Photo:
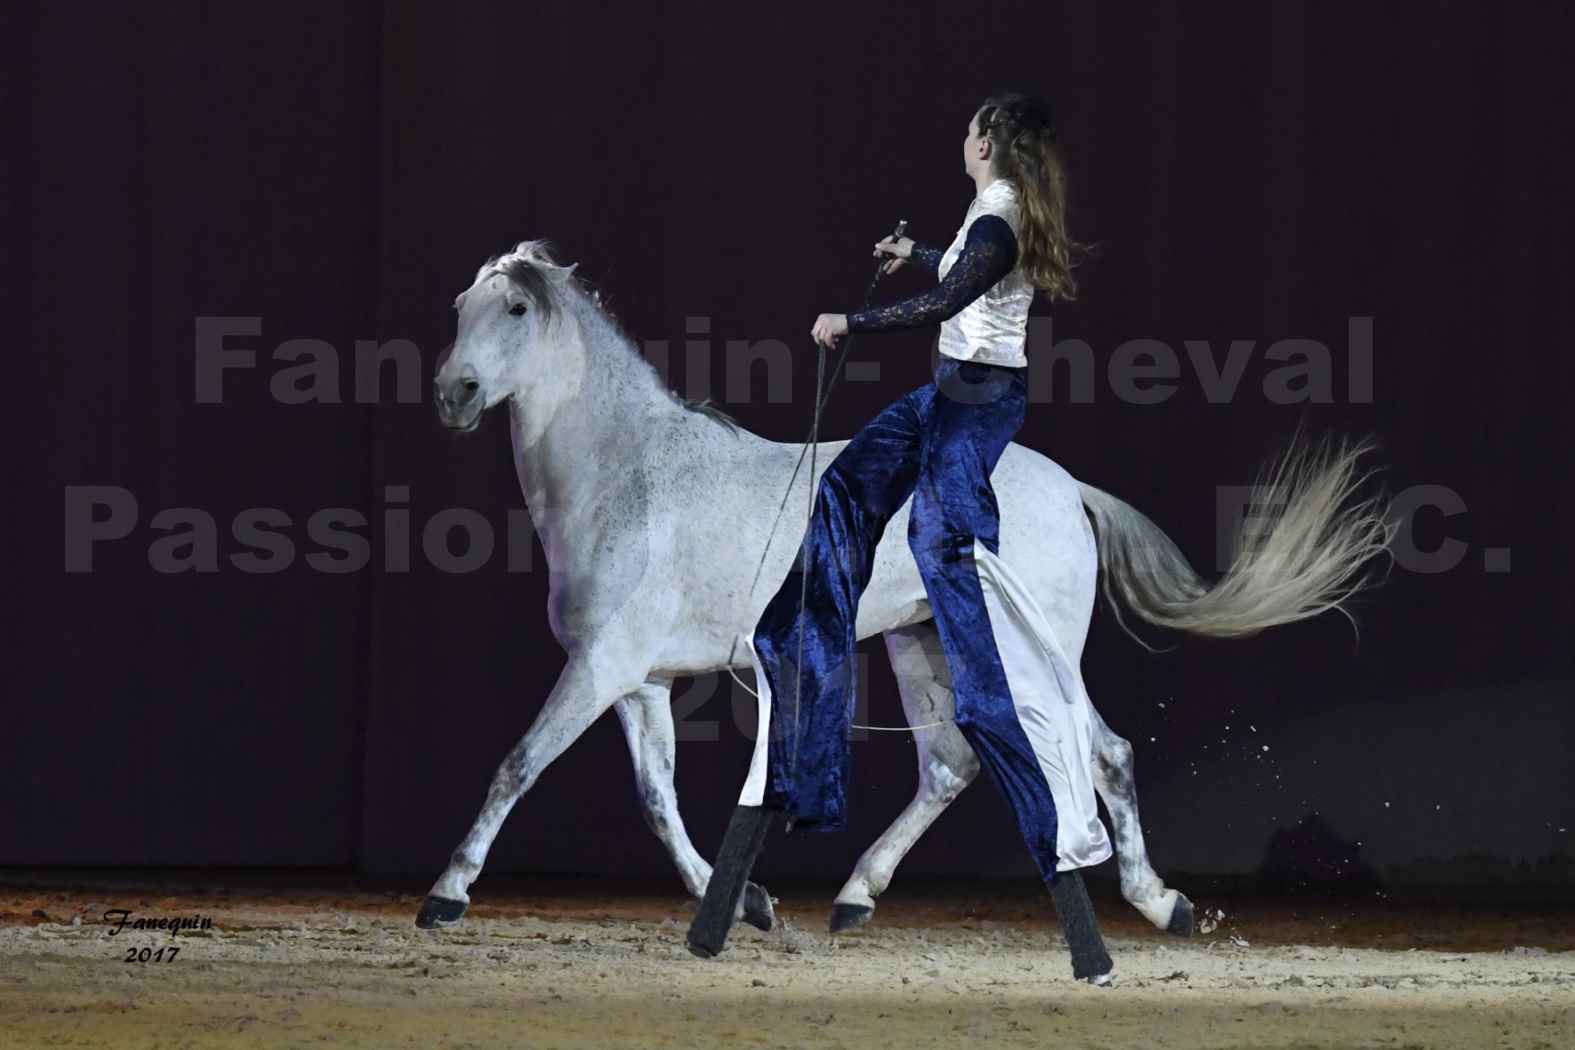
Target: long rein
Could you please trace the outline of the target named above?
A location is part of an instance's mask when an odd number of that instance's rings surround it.
[[[815,477],[816,449],[822,412],[852,343],[853,332],[845,335],[841,352],[833,369],[829,384],[825,379],[826,347],[817,341],[817,377],[816,398],[810,431],[790,479],[767,539],[749,593],[753,594],[778,524],[807,452],[810,457],[812,479],[806,522],[806,533],[812,526],[818,487],[813,481]],[[797,623],[799,643],[798,664],[799,671],[795,676],[794,727],[792,764],[796,765],[804,642],[803,619],[807,602],[807,546],[800,545],[801,589]],[[874,731],[909,732],[942,726],[953,720],[947,719],[915,726],[890,727],[850,724],[850,728]],[[868,308],[888,260],[882,258],[877,264],[863,301],[863,307]],[[729,657],[728,671],[737,683],[758,700],[760,695],[740,679],[733,668],[732,659],[736,652],[736,636]],[[894,241],[906,235],[906,219],[899,221],[892,236]],[[769,731],[767,726],[757,726],[757,733]]]

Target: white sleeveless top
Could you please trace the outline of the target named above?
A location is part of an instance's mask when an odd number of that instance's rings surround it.
[[[1026,367],[1027,320],[1035,289],[1024,274],[1020,262],[1010,273],[940,326],[938,351],[949,357],[1011,367]],[[978,216],[986,214],[998,215],[1007,222],[1015,236],[1020,236],[1018,193],[1008,179],[998,178],[977,195],[969,206],[963,222],[938,264],[938,276],[943,279],[963,249],[969,227]]]

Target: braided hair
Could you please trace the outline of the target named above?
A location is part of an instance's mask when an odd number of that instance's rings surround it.
[[[1093,253],[1093,246],[1074,241],[1066,227],[1067,178],[1052,111],[1042,99],[1014,92],[995,94],[981,105],[977,117],[980,133],[992,141],[992,162],[995,175],[1009,180],[1017,191],[1020,205],[1019,261],[1028,280],[1052,299],[1075,300],[1074,253]]]

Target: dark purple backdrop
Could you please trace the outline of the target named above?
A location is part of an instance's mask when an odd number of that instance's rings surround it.
[[[1090,403],[1037,400],[1018,439],[1140,506],[1213,572],[1217,486],[1243,485],[1295,428],[1376,434],[1390,492],[1453,492],[1460,513],[1419,512],[1415,544],[1465,543],[1459,566],[1432,574],[1399,569],[1359,606],[1361,644],[1335,615],[1228,644],[1191,640],[1151,657],[1098,614],[1084,664],[1095,703],[1134,744],[1144,826],[1159,869],[1225,872],[1330,860],[1330,846],[1298,847],[1276,827],[1348,840],[1352,860],[1398,879],[1439,857],[1489,878],[1520,865],[1568,881],[1575,821],[1571,416],[1571,122],[1566,92],[1575,19],[1564,4],[1310,5],[915,4],[755,10],[574,3],[405,5],[361,1],[336,7],[173,4],[89,17],[72,7],[9,12],[3,205],[7,236],[6,731],[0,739],[0,864],[328,864],[436,874],[473,816],[496,762],[533,717],[562,662],[545,624],[546,573],[538,544],[530,572],[439,573],[416,550],[410,573],[381,572],[389,486],[407,486],[415,531],[446,507],[476,508],[498,527],[522,504],[500,418],[466,439],[439,430],[424,379],[454,330],[449,304],[483,259],[525,237],[551,237],[640,341],[666,340],[669,381],[690,397],[712,396],[761,435],[799,441],[808,423],[814,314],[852,308],[869,275],[869,245],[903,216],[920,239],[945,243],[971,197],[959,145],[973,106],[998,85],[1042,93],[1053,102],[1069,157],[1074,233],[1103,247],[1083,268],[1081,301],[1054,308],[1054,337],[1086,340],[1103,364],[1125,339],[1155,338],[1183,353],[1178,392],[1160,405],[1127,404],[1101,379]],[[621,735],[609,715],[543,776],[506,825],[488,869],[666,874],[669,864],[639,815]],[[687,740],[678,753],[680,798],[698,846],[709,853],[737,792],[750,745],[731,715],[732,680],[716,674],[678,686]],[[907,739],[886,734],[855,745],[854,829],[769,852],[767,872],[840,875],[910,797],[915,772]],[[1002,800],[986,783],[969,792],[912,853],[902,874],[1032,872]],[[1344,377],[1350,317],[1373,318],[1373,399],[1283,406],[1264,396],[1265,346],[1284,337],[1321,340]],[[926,376],[931,332],[861,339],[822,430],[842,438]],[[139,502],[132,536],[96,546],[91,573],[64,572],[65,491],[80,485],[120,486]],[[220,405],[195,397],[196,317],[260,317],[257,369],[229,373]],[[425,361],[416,402],[353,403],[355,340],[413,340]],[[285,405],[271,395],[279,344],[303,337],[338,348],[345,403]],[[149,568],[158,512],[202,508],[219,522],[219,572],[170,575]],[[728,392],[726,339],[785,339],[797,353],[790,403]],[[336,506],[370,517],[373,568],[334,575],[308,566],[307,517]],[[257,576],[233,567],[230,522],[253,506],[286,512],[297,555],[287,571]],[[1237,398],[1209,403],[1181,348],[1187,339],[1257,341]],[[900,718],[881,647],[868,643],[871,719]],[[921,286],[902,274],[883,295]]]

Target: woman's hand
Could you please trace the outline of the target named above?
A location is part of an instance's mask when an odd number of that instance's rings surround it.
[[[812,339],[820,345],[834,349],[836,344],[836,339],[848,333],[848,322],[845,314],[831,314],[823,313],[818,316],[811,330]]]
[[[875,245],[874,254],[877,258],[884,256],[888,257],[882,268],[883,273],[890,274],[901,268],[911,256],[911,252],[915,242],[907,237],[895,238],[888,236]]]

